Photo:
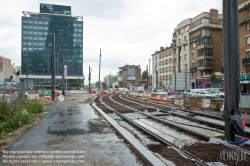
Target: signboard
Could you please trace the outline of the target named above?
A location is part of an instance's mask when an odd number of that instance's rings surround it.
[[[127,80],[135,80],[135,76],[129,76],[128,75]]]
[[[190,74],[188,73],[172,73],[172,82],[171,86],[172,90],[181,90],[190,89]]]
[[[54,5],[50,4],[46,4],[40,3],[40,13],[47,13],[60,14],[71,15],[71,6]]]
[[[67,65],[64,65],[64,79],[67,79]]]
[[[241,74],[240,77],[240,81],[246,80],[250,80],[250,75],[248,74]]]

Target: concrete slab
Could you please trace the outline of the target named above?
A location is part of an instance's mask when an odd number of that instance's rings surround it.
[[[112,119],[100,109],[94,104],[93,105],[98,112],[105,117],[105,118],[115,129],[123,139],[127,141],[138,156],[148,165],[162,166],[166,165],[150,151],[140,143],[138,141],[132,134],[120,126],[117,122]]]

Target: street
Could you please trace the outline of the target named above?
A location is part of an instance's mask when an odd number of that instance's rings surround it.
[[[25,163],[25,165],[42,165],[47,162],[52,165],[62,164],[65,165],[111,165],[137,165],[139,164],[135,156],[127,147],[122,140],[117,137],[112,129],[108,126],[104,120],[96,114],[89,104],[93,95],[85,94],[69,94],[65,96],[65,101],[45,106],[51,111],[47,112],[41,120],[41,123],[32,127],[7,149],[1,154],[2,161],[2,165],[8,165],[20,163]]]

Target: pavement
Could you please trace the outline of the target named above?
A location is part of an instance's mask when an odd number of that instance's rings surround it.
[[[61,102],[55,102],[55,104],[45,105],[45,107],[49,110],[43,117],[40,124],[32,127],[26,132],[15,142],[0,155],[1,162],[0,165],[17,165],[17,163],[27,165],[44,165],[45,161],[49,165],[80,165],[93,166],[97,165],[108,166],[110,165],[115,166],[127,165],[132,166],[143,165],[139,159],[123,140],[117,136],[113,130],[93,109],[89,104],[89,98],[94,96],[90,94],[67,94],[65,97],[65,101]]]

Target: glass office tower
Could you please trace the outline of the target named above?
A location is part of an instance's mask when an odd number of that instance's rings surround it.
[[[80,16],[71,16],[71,7],[69,6],[54,5],[48,4],[40,4],[40,13],[30,12],[23,12],[24,16],[22,16],[22,42],[21,46],[22,50],[21,55],[21,80],[26,82],[25,80],[28,74],[29,88],[40,85],[49,85],[51,72],[50,71],[50,60],[52,48],[52,35],[55,34],[55,48],[54,52],[55,58],[55,65],[56,85],[58,86],[62,77],[63,69],[62,71],[63,65],[67,65],[67,79],[84,79],[83,74],[83,18]]]

